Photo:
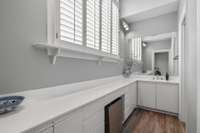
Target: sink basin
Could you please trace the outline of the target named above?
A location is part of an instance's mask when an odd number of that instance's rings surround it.
[[[158,76],[153,76],[152,79],[155,80],[165,80],[164,76],[160,76],[156,77]]]

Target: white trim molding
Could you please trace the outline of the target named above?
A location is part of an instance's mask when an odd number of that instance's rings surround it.
[[[119,57],[120,56],[116,56],[101,52],[94,49],[92,49],[85,47],[80,48],[80,47],[78,44],[76,47],[76,45],[72,47],[71,45],[59,45],[44,43],[37,43],[33,45],[33,46],[40,49],[45,49],[47,50],[47,54],[49,57],[53,65],[54,63],[55,65],[57,57],[61,57],[70,58],[79,59],[88,60],[97,61],[100,65],[102,61],[104,62],[108,62],[119,63],[123,61],[124,60]]]
[[[185,17],[186,19],[187,7],[186,2],[184,2],[183,5],[182,12],[181,10],[178,24],[178,39],[179,55],[179,73],[180,79],[179,83],[180,81],[179,89],[180,87],[179,96],[180,94],[179,101],[179,118],[180,120],[185,122],[186,124],[187,125],[187,115],[186,98],[185,89],[184,85],[185,81],[185,76],[184,72],[185,66],[184,68],[185,64],[184,57],[185,52],[184,54],[185,48],[184,49],[185,41],[185,29],[186,21]],[[187,130],[187,126],[186,127]]]

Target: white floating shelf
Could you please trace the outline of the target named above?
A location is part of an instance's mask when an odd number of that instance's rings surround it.
[[[47,53],[53,65],[54,63],[55,65],[57,57],[72,58],[78,59],[89,60],[97,61],[98,64],[101,64],[102,61],[109,62],[119,63],[123,61],[119,56],[109,55],[111,54],[104,53],[100,51],[85,47],[83,47],[78,45],[73,46],[73,47],[69,45],[70,46],[52,44],[44,43],[36,43],[38,44],[34,44],[33,46],[40,49],[46,49],[47,51]]]

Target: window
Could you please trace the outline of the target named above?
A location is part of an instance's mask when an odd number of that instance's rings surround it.
[[[54,0],[59,2],[57,10],[58,9],[59,13],[57,21],[58,24],[56,38],[58,42],[61,40],[63,44],[71,43],[70,48],[71,46],[75,47],[73,44],[83,45],[81,46],[75,46],[81,48],[79,49],[83,49],[92,50],[88,48],[91,48],[100,52],[105,55],[104,53],[111,54],[117,56],[119,55],[119,11],[118,7],[117,0]]]
[[[82,0],[60,0],[60,17],[59,21],[60,27],[60,40],[69,42],[82,45],[82,10]]]
[[[142,41],[141,37],[134,37],[136,38],[132,38],[130,41],[131,56],[133,60],[140,61],[142,61]]]
[[[86,46],[91,48],[98,49],[100,48],[100,0],[87,0],[86,13]]]

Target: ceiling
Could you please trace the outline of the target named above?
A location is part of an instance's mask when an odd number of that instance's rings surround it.
[[[120,0],[120,14],[121,18],[124,18],[128,23],[132,23],[138,21],[150,18],[158,16],[172,12],[173,12],[177,11],[179,2],[178,0]]]

